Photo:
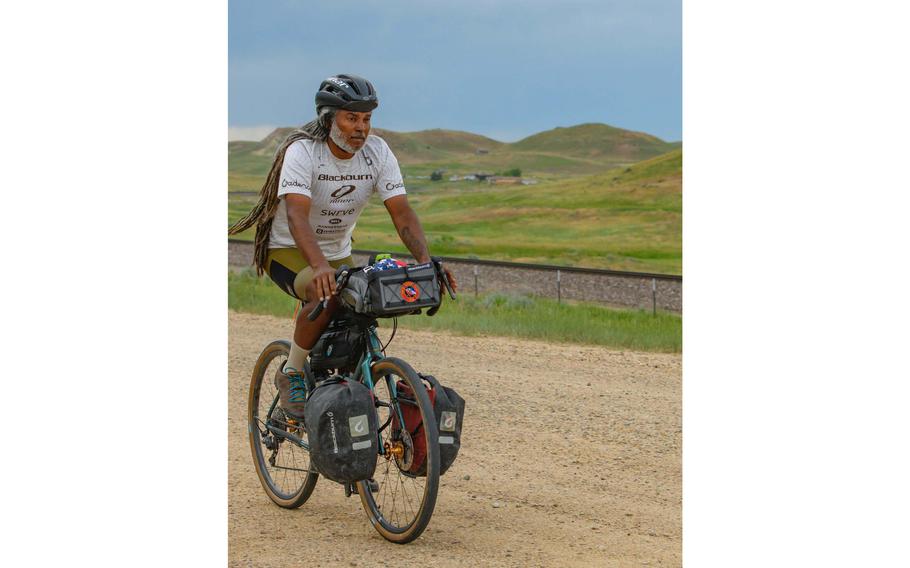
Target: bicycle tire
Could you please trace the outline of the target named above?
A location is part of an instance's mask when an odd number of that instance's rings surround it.
[[[387,540],[400,544],[411,542],[423,533],[429,522],[435,508],[439,483],[439,473],[440,461],[438,443],[438,431],[434,412],[423,382],[409,364],[397,358],[385,358],[371,365],[374,382],[374,393],[379,401],[383,383],[387,387],[390,380],[405,380],[414,392],[423,423],[420,435],[424,436],[427,448],[426,465],[426,476],[417,477],[401,471],[396,459],[380,455],[374,479],[378,486],[377,492],[371,492],[367,481],[360,481],[357,485],[362,505],[375,529]],[[401,514],[396,509],[399,496],[404,504],[412,493],[416,496],[420,494],[419,506],[403,505]],[[381,445],[392,440],[395,435],[390,426],[381,433]],[[384,407],[377,405],[381,425],[386,421],[379,409]],[[386,506],[391,494],[391,507]]]
[[[292,427],[283,420],[283,412],[274,402],[278,395],[273,382],[274,372],[287,358],[290,348],[289,341],[277,340],[266,346],[254,365],[248,397],[248,434],[256,472],[265,492],[274,503],[284,508],[293,509],[301,506],[311,495],[319,476],[313,469],[309,459],[309,453],[289,440],[281,439],[268,431],[265,425],[269,424],[285,429],[306,440],[306,433],[302,426]],[[270,435],[276,449],[266,448],[266,441]],[[275,477],[281,471],[284,484]],[[276,465],[280,460],[284,465]],[[266,452],[271,453],[267,459]]]

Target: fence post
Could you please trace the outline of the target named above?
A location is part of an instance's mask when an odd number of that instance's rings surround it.
[[[557,271],[557,289],[558,303],[561,303],[561,272],[558,268]]]
[[[652,278],[652,315],[656,317],[656,278]]]
[[[479,297],[478,296],[478,272],[477,265],[474,265],[473,268],[474,286],[475,298]]]

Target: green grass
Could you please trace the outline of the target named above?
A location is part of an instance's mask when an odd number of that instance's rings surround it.
[[[384,133],[392,146],[402,146],[401,161],[410,200],[423,225],[432,253],[437,255],[671,274],[682,274],[682,148],[649,136],[601,125],[581,125],[544,132],[513,144],[500,143],[468,133],[441,130],[412,133]],[[264,143],[232,143],[229,147],[229,191],[259,191],[272,155]],[[358,221],[354,236],[356,248],[406,253],[382,204],[375,196]],[[540,183],[526,186],[499,186],[476,182],[435,182],[410,176],[425,176],[438,167],[446,168],[445,180],[450,174],[482,170],[491,172],[520,167],[525,175],[537,178]],[[229,199],[229,224],[244,215],[256,200],[255,196],[230,194]],[[651,154],[665,148],[677,148],[647,160],[607,169],[619,155]],[[490,153],[476,156],[471,148],[487,147]],[[235,237],[252,240],[252,230]],[[275,144],[281,133],[268,138]]]
[[[682,352],[682,318],[678,315],[659,312],[655,317],[649,311],[613,309],[594,304],[576,303],[558,303],[554,300],[503,294],[492,294],[476,298],[466,295],[460,296],[456,302],[446,300],[434,318],[427,315],[399,317],[399,325],[406,329],[441,329],[464,335],[488,335],[509,336],[549,341],[597,345],[613,348],[665,352]],[[228,308],[238,311],[291,318],[294,308],[294,300],[281,291],[267,278],[258,278],[250,271],[237,273],[228,272]],[[381,321],[382,326],[391,325],[391,321]]]
[[[530,186],[498,186],[474,182],[431,182],[427,180],[408,181],[409,201],[421,220],[432,254],[463,257],[672,274],[680,274],[682,269],[682,242],[681,149],[663,156],[596,175],[570,178],[551,178]],[[406,252],[385,209],[375,195],[359,219],[354,234],[355,248]],[[250,209],[257,197],[232,195],[229,199],[229,222],[233,222]],[[237,238],[252,238],[252,230]]]
[[[682,242],[681,149],[661,157],[593,176],[546,180],[531,186],[499,186],[470,182],[428,182],[412,187],[409,182],[409,200],[420,218],[433,253],[446,256],[479,258],[672,274],[680,274],[682,269]],[[365,209],[358,222],[354,237],[361,248],[405,252],[386,211],[377,201]]]

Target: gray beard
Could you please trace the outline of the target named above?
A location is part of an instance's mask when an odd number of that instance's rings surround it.
[[[352,154],[356,153],[356,149],[348,144],[339,128],[333,120],[329,135],[332,141],[340,148],[346,152]]]

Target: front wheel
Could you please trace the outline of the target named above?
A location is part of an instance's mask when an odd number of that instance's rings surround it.
[[[278,390],[274,381],[275,373],[283,367],[290,349],[289,341],[273,341],[263,350],[254,367],[248,398],[248,427],[250,444],[257,474],[266,493],[273,502],[284,508],[296,508],[302,505],[310,496],[318,479],[318,474],[311,465],[308,450],[301,446],[296,440],[306,443],[307,437],[304,425],[288,418],[278,404]]]
[[[366,481],[358,482],[358,491],[362,504],[374,527],[387,540],[401,544],[413,541],[426,529],[434,510],[438,491],[440,461],[438,443],[438,432],[434,411],[425,387],[418,375],[406,362],[396,358],[384,358],[371,366],[380,433],[380,446],[385,452],[380,454],[374,478],[375,482],[373,492]],[[423,424],[419,429],[416,424],[406,424],[401,428],[401,420],[392,418],[392,413],[399,413],[399,404],[406,404],[395,397],[399,383],[407,384],[414,396]],[[414,433],[426,447],[426,474],[418,476],[407,471],[408,453],[415,442],[403,429]]]

